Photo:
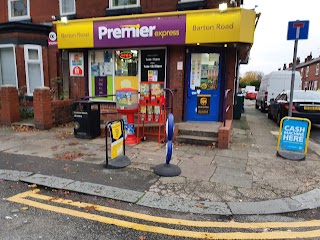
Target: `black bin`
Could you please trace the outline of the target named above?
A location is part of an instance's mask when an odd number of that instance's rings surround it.
[[[240,119],[244,104],[244,96],[242,94],[238,94],[236,99],[236,103],[233,108],[233,119]]]
[[[100,120],[100,106],[98,103],[90,101],[76,101],[73,106],[74,128],[74,135],[76,138],[91,139],[95,138],[101,135]]]

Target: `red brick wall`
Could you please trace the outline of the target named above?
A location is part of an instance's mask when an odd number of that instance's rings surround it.
[[[19,101],[18,96],[18,92],[16,88],[12,86],[8,86],[6,87],[1,87],[0,90],[1,113],[0,123],[6,125],[11,125],[11,123],[16,122],[20,120]]]
[[[168,65],[167,79],[167,85],[170,89],[174,89],[178,90],[174,92],[173,107],[173,113],[175,118],[175,122],[181,122],[183,119],[184,96],[184,82],[185,76],[184,74],[185,70],[185,66],[183,66],[183,70],[177,70],[177,62],[180,61],[185,62],[185,47],[183,46],[173,46],[168,48],[168,60],[167,67]],[[169,102],[169,106],[171,105]]]
[[[51,93],[49,88],[44,88],[40,89],[35,89],[33,96],[34,118],[34,123],[36,128],[41,130],[48,129],[52,128],[53,124],[52,110],[51,99]]]
[[[69,78],[70,84],[70,98],[75,100],[79,100],[80,98],[85,96],[85,91],[86,85],[85,87],[86,82],[84,77],[71,77]]]
[[[73,100],[54,100],[56,101],[52,101],[52,117],[53,125],[56,126],[61,125],[59,124],[67,123],[73,121],[73,116],[72,112]]]
[[[58,16],[60,15],[59,4],[58,0],[53,1],[51,0],[30,0],[30,13],[33,23],[51,22],[52,20],[51,15]],[[96,0],[92,1],[84,0],[76,0],[76,12],[77,18],[105,17],[105,11],[109,6],[109,0]],[[164,0],[160,1],[152,0],[140,0],[143,13],[164,12],[172,11],[176,11],[178,0]],[[0,22],[4,22],[8,21],[8,13],[7,0],[0,0]],[[207,8],[217,8],[221,1],[215,0],[208,0]]]

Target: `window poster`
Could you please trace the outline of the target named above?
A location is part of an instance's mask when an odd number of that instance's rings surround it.
[[[83,53],[79,52],[72,52],[70,53],[69,54],[69,60],[70,72],[70,76],[84,76],[84,60]]]
[[[165,49],[152,49],[148,50],[142,50],[141,53],[141,81],[158,82],[156,81],[163,82],[165,81],[165,67],[166,69],[165,62]]]
[[[200,86],[201,74],[201,54],[197,54],[193,53],[191,56],[191,66],[190,85],[190,89],[195,90],[196,85],[197,86]]]

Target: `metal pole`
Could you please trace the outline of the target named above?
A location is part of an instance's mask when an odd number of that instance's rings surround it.
[[[297,49],[298,45],[298,40],[300,32],[300,27],[297,27],[295,43],[294,44],[294,50],[293,61],[292,72],[291,81],[290,96],[289,109],[288,116],[291,117],[292,115],[293,98],[294,82],[295,79],[296,63]]]

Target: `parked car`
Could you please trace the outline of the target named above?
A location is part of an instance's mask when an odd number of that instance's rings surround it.
[[[283,91],[291,89],[291,85],[292,71],[274,71],[269,74],[265,75],[262,79],[260,85],[256,100],[256,106],[255,104],[256,109],[261,109],[261,112],[265,112],[267,111],[270,104],[270,99],[272,98],[276,98],[278,94],[279,94]],[[296,71],[295,73],[294,88],[295,89],[297,90],[302,89],[301,84],[301,77],[300,72]]]
[[[306,118],[310,120],[314,124],[320,124],[320,92],[316,91],[304,90],[293,90],[293,96],[292,117],[297,117]],[[268,118],[275,119],[278,125],[280,125],[280,122],[283,117],[288,116],[288,112],[290,99],[290,91],[288,90],[281,93],[274,99],[270,99],[270,106],[268,110]]]
[[[245,97],[246,99],[255,100],[257,95],[257,91],[248,91],[247,93],[246,91]]]

